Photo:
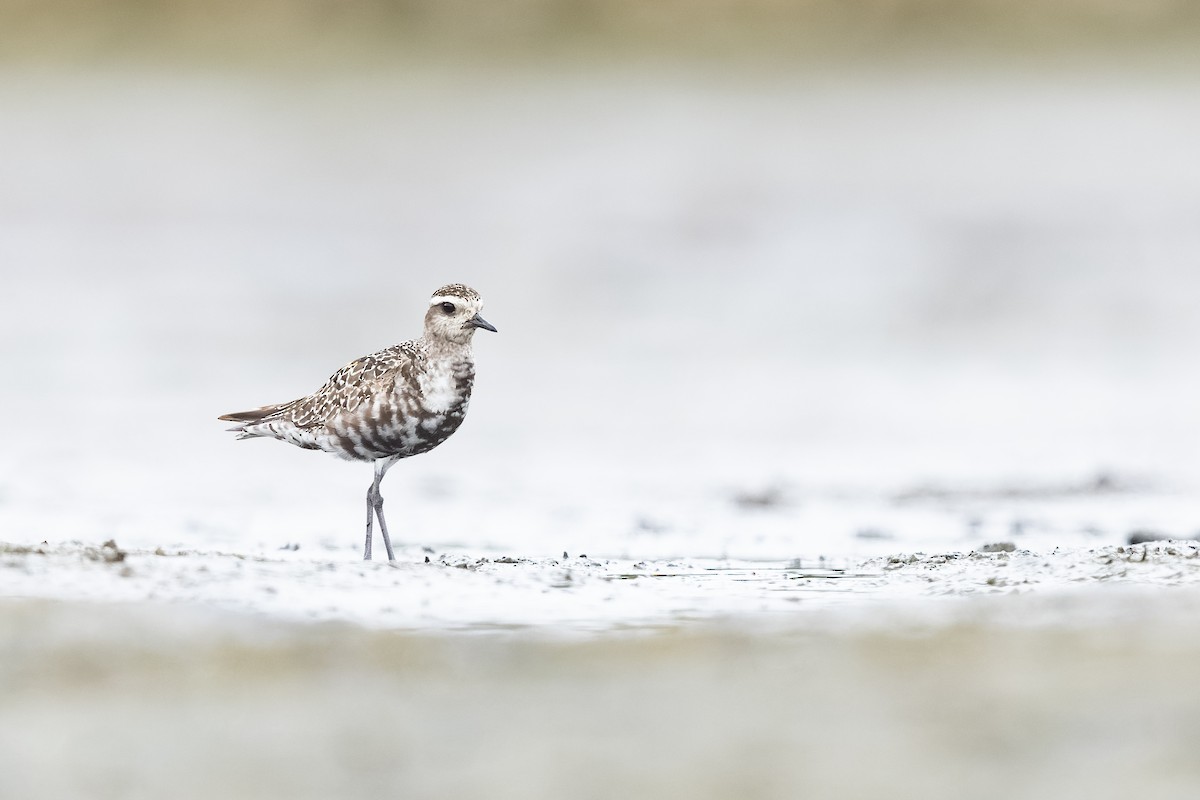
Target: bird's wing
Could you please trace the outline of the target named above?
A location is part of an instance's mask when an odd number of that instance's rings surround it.
[[[286,419],[302,429],[326,424],[335,415],[352,412],[378,395],[394,393],[397,382],[416,383],[416,376],[424,367],[424,353],[414,343],[406,342],[355,360],[335,372],[323,386],[311,395],[288,404],[272,414],[272,418]]]
[[[289,423],[297,428],[308,429],[322,426],[336,415],[353,411],[379,394],[394,392],[397,381],[418,387],[418,376],[425,368],[425,355],[423,349],[414,341],[402,343],[352,361],[335,372],[324,385],[308,396],[285,403],[266,406],[257,409],[223,415],[218,419],[241,423],[235,430],[241,430],[241,426],[280,421]]]
[[[228,413],[217,418],[220,420],[246,424],[258,422],[284,408],[288,404],[275,404],[247,411]]]

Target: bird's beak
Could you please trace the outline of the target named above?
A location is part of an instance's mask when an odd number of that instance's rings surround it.
[[[467,324],[465,325],[473,327],[480,328],[493,332],[498,332],[496,328],[485,320],[477,313],[465,323]]]

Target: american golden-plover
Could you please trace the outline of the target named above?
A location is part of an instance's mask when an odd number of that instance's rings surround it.
[[[308,396],[290,402],[224,415],[218,419],[239,423],[229,430],[239,433],[239,439],[263,437],[278,439],[305,449],[322,450],[349,460],[374,462],[374,479],[367,493],[367,518],[363,560],[372,559],[372,523],[376,516],[389,560],[395,560],[385,521],[380,483],[388,469],[401,459],[426,452],[442,443],[463,424],[474,382],[473,336],[476,329],[497,330],[480,316],[483,304],[478,292],[462,284],[450,284],[435,291],[425,316],[423,335],[355,360],[333,374],[324,386]]]

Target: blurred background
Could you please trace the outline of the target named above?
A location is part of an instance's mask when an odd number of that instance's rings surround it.
[[[295,542],[356,558],[369,468],[263,441],[234,444],[216,415],[307,394],[346,361],[417,334],[429,293],[448,281],[479,288],[499,334],[477,336],[478,381],[468,423],[445,447],[393,469],[384,488],[396,537],[414,546],[621,556],[845,556],[1024,537],[1023,543],[1123,542],[1136,529],[1191,536],[1199,529],[1196,349],[1200,325],[1200,5],[1182,0],[803,0],[394,2],[0,2],[0,412],[8,422],[0,455],[0,524],[8,541],[106,540],[129,545],[272,549]]]

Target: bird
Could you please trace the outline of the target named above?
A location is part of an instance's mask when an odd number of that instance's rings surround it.
[[[475,371],[472,344],[475,330],[498,331],[480,315],[484,304],[479,292],[458,282],[441,287],[431,296],[421,336],[356,359],[332,374],[327,382],[311,394],[289,402],[221,415],[218,420],[239,423],[227,430],[238,433],[238,439],[271,438],[302,448],[327,452],[348,460],[373,462],[374,478],[367,492],[367,518],[363,560],[372,560],[373,521],[376,517],[389,562],[396,560],[384,516],[380,484],[387,471],[401,459],[428,452],[445,441],[464,422],[474,383]]]

